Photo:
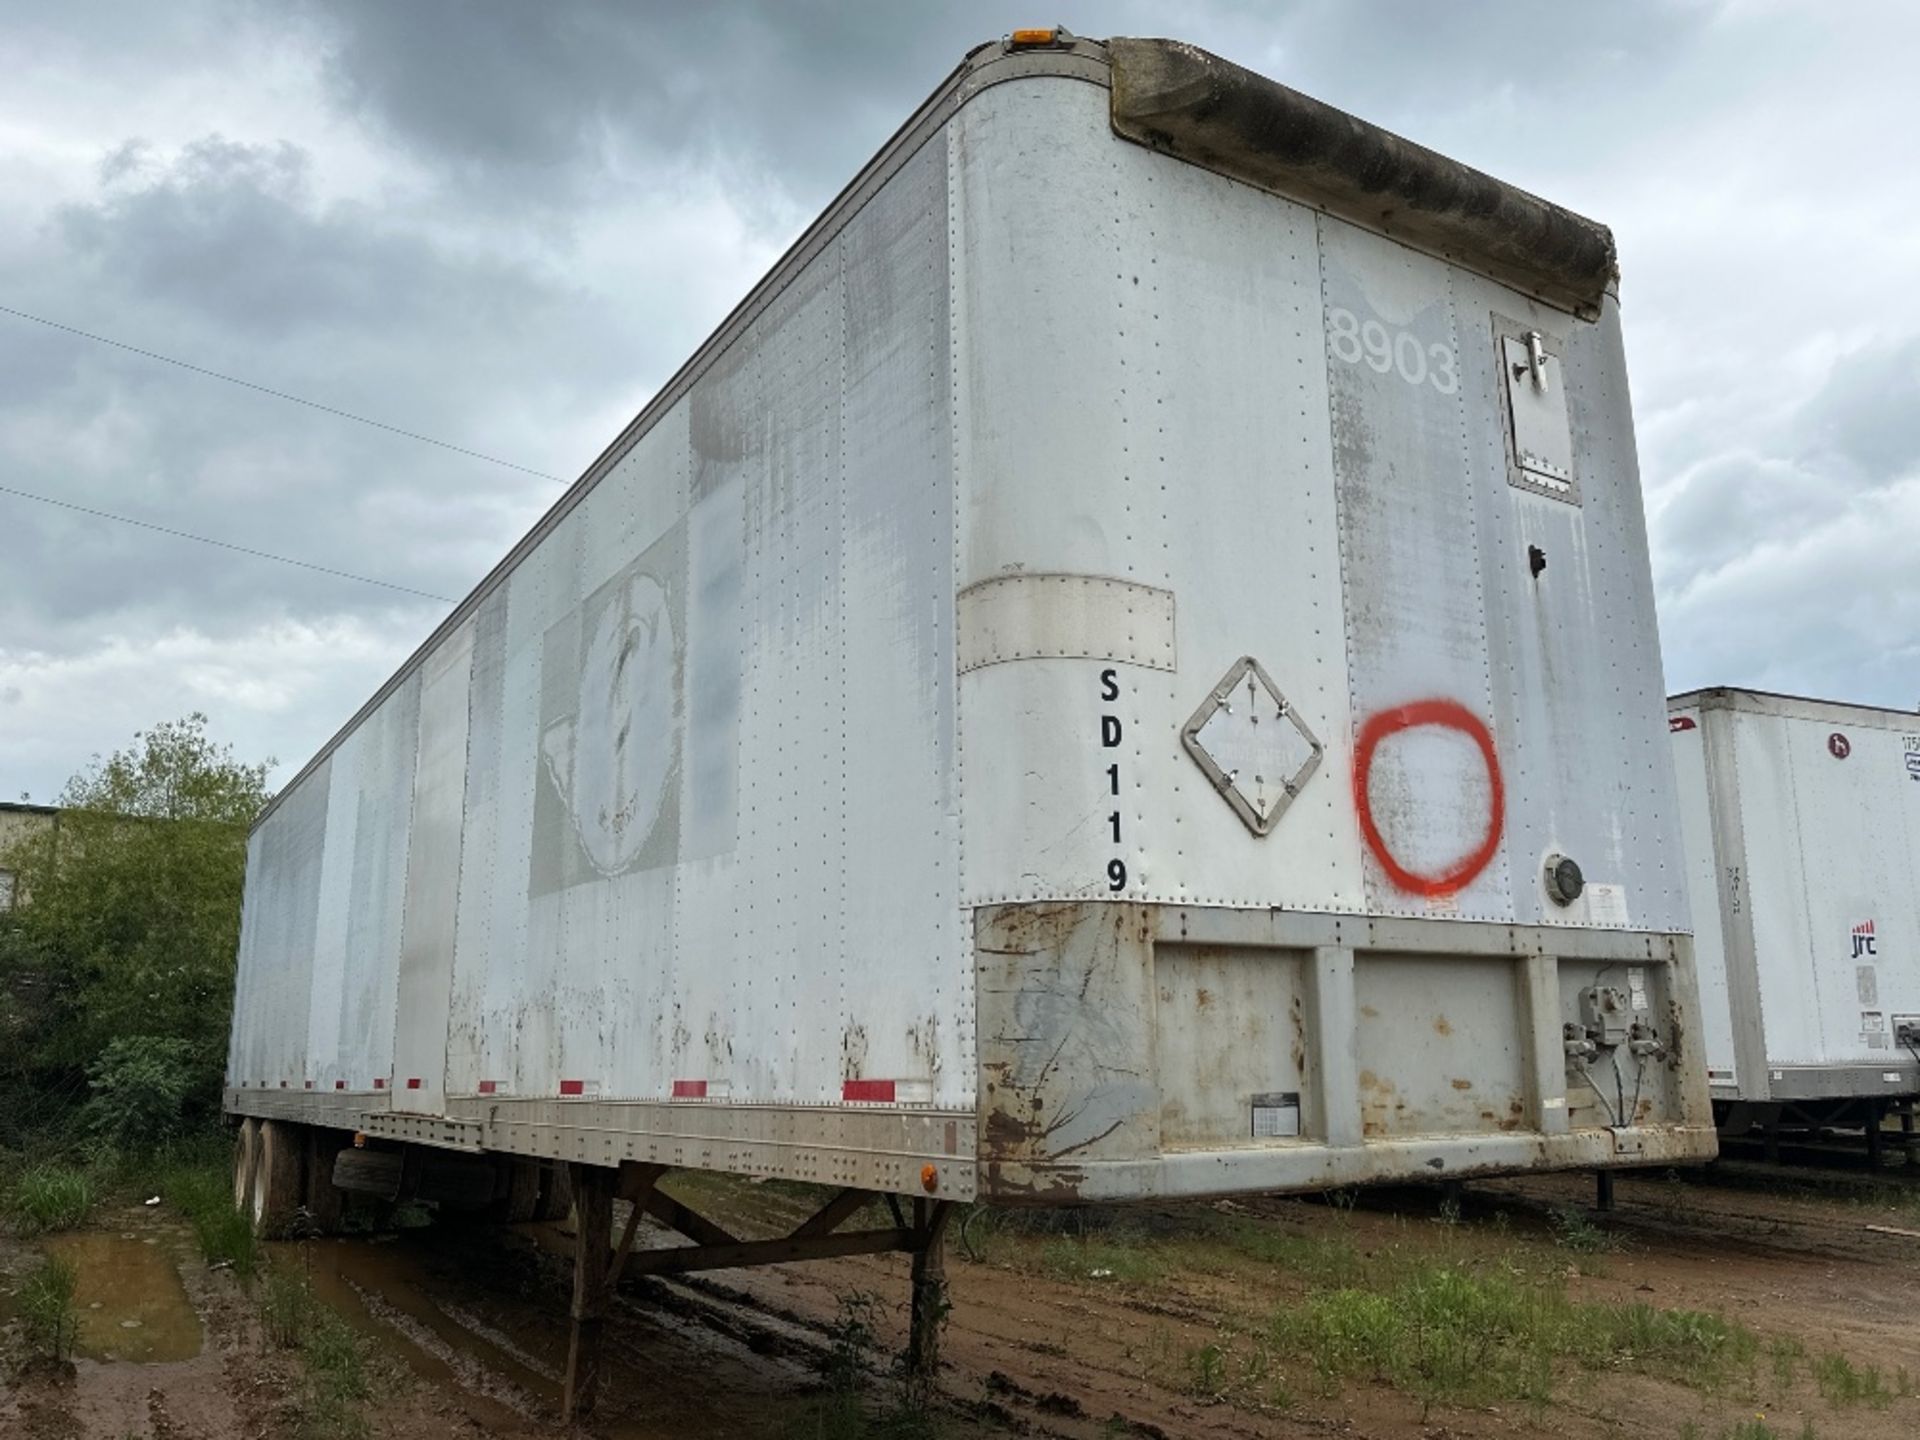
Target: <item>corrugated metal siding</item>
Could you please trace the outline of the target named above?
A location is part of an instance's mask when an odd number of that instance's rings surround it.
[[[971,970],[959,919],[953,762],[953,475],[949,449],[947,157],[942,137],[922,148],[553,531],[425,667],[445,671],[424,705],[417,672],[286,798],[254,836],[233,1079],[397,1081],[396,1107],[434,1109],[447,1094],[585,1094],[665,1099],[678,1079],[711,1079],[738,1101],[838,1105],[846,1079],[911,1081],[914,1099],[972,1105]],[[439,684],[460,686],[457,710],[442,703]]]
[[[971,668],[960,678],[966,902],[1099,897],[1685,931],[1688,921],[1663,724],[1662,680],[1617,311],[1580,323],[1455,267],[1218,175],[1112,140],[1100,90],[1038,80],[1004,84],[973,100],[955,122],[957,468],[963,479],[960,585],[1060,573],[1154,586],[1174,595],[1174,667],[1127,662],[1134,636],[1109,636],[1113,658],[1032,658]],[[1353,783],[1356,743],[1370,719],[1420,701],[1453,708],[1483,728],[1506,791],[1495,846],[1468,882],[1433,896],[1391,874],[1357,822]],[[1241,654],[1256,657],[1326,748],[1319,768],[1269,835],[1251,836],[1179,743],[1180,728]],[[1381,743],[1368,787],[1380,844],[1406,872],[1444,874],[1490,834],[1488,766],[1469,734],[1423,725]],[[1578,505],[1510,485],[1496,321],[1545,329],[1561,354],[1581,487]],[[1544,895],[1542,863],[1556,849],[1584,866],[1591,895],[1563,909]],[[1397,348],[1387,369],[1344,355],[1333,336],[1347,322],[1379,326]],[[1545,573],[1529,574],[1528,545],[1544,552]]]

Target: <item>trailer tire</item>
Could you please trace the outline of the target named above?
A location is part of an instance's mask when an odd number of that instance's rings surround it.
[[[333,1171],[338,1154],[350,1145],[350,1137],[342,1132],[316,1126],[309,1127],[305,1169],[304,1204],[308,1228],[315,1234],[336,1234],[342,1229],[347,1195],[333,1184]]]
[[[539,1217],[543,1182],[542,1167],[535,1160],[513,1159],[502,1162],[505,1173],[502,1184],[497,1188],[496,1219],[503,1223],[516,1224],[532,1221]]]
[[[551,1161],[541,1165],[541,1183],[539,1203],[535,1219],[551,1222],[565,1222],[570,1217],[572,1209],[572,1193],[566,1165],[559,1161]]]
[[[244,1117],[235,1131],[234,1152],[233,1202],[235,1210],[243,1214],[250,1213],[252,1206],[252,1191],[257,1159],[259,1122],[252,1117]]]
[[[292,1228],[302,1199],[303,1141],[299,1126],[281,1121],[261,1120],[258,1129],[251,1209],[254,1233],[263,1239],[283,1236]]]

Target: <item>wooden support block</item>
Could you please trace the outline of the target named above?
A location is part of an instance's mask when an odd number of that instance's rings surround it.
[[[631,1207],[622,1235],[613,1255],[607,1286],[609,1294],[616,1290],[632,1249],[639,1223],[646,1209],[646,1204],[658,1179],[666,1171],[664,1166],[648,1165],[622,1167],[619,1185],[620,1197],[631,1201]]]
[[[670,1228],[703,1246],[740,1244],[738,1238],[655,1188],[646,1195],[645,1203],[648,1214]]]
[[[796,1238],[825,1234],[834,1230],[872,1200],[871,1192],[854,1189],[845,1189],[840,1192],[814,1215],[800,1225],[793,1233]]]
[[[567,1424],[591,1412],[600,1384],[602,1331],[610,1301],[612,1204],[618,1172],[605,1167],[577,1164],[569,1166],[576,1217],[574,1244],[575,1271],[568,1356],[563,1390],[562,1417]]]
[[[908,1372],[919,1384],[930,1385],[937,1374],[940,1333],[949,1308],[944,1261],[944,1232],[952,1208],[949,1202],[914,1200],[915,1218],[908,1362]]]
[[[636,1251],[629,1256],[624,1272],[631,1275],[676,1274],[847,1256],[913,1250],[915,1243],[914,1231],[883,1230],[839,1233],[807,1237],[791,1236],[773,1239]]]

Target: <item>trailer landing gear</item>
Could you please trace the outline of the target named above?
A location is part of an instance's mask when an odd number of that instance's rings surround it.
[[[950,1202],[914,1199],[910,1220],[897,1196],[843,1189],[786,1236],[745,1240],[657,1189],[669,1167],[628,1162],[617,1169],[575,1163],[569,1169],[576,1214],[573,1298],[562,1417],[568,1423],[591,1412],[599,1392],[601,1335],[614,1292],[625,1275],[667,1275],[865,1254],[903,1252],[912,1255],[912,1294],[908,1365],[917,1382],[930,1385],[937,1368],[939,1332],[948,1308],[944,1264],[944,1234],[951,1211]],[[692,1242],[687,1245],[635,1251],[634,1243],[643,1213]],[[838,1228],[874,1200],[884,1202],[894,1223],[888,1228],[847,1231]],[[627,1200],[632,1207],[617,1244],[612,1237],[614,1200]]]

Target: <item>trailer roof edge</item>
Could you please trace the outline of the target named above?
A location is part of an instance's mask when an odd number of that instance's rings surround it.
[[[1845,722],[1920,732],[1920,711],[1909,710],[1730,686],[1713,686],[1682,692],[1668,698],[1669,712],[1687,709],[1731,711],[1835,723]]]
[[[389,677],[276,793],[253,823],[256,831],[278,808],[282,798],[321,767],[339,746],[397,690],[447,636],[474,614],[480,605],[693,385],[884,184],[974,96],[1002,81],[1045,75],[1105,85],[1107,63],[1102,45],[1065,36],[1060,47],[1012,51],[996,41],[976,46],[886,142],[726,317],[559,498]]]
[[[1609,228],[1194,46],[1173,40],[1116,37],[1106,43],[1112,66],[1111,123],[1116,132],[1129,140],[1299,201],[1474,271],[1582,318],[1595,319],[1618,278],[1616,248]]]

